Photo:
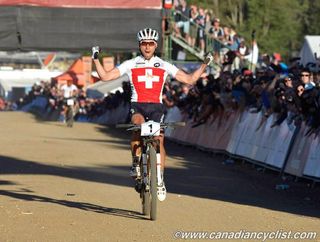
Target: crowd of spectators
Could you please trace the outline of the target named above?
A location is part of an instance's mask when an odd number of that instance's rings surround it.
[[[234,28],[223,26],[222,28],[220,19],[214,15],[212,9],[206,9],[194,5],[188,6],[185,0],[174,0],[174,11],[173,9],[174,16],[171,25],[173,25],[172,30],[173,35],[185,41],[190,46],[200,52],[200,55],[204,55],[205,52],[211,52],[215,53],[215,62],[222,66],[227,65],[231,71],[244,68],[249,62],[254,65],[257,63],[257,46],[255,41],[254,43],[255,35],[255,31],[252,32],[252,40],[250,43],[246,43],[244,38],[239,35]],[[166,21],[170,22],[170,18]]]
[[[123,92],[117,91],[114,93],[110,93],[106,96],[102,98],[93,98],[87,97],[86,92],[82,88],[78,88],[76,92],[75,101],[75,121],[90,121],[104,114],[108,110],[116,109],[117,107],[130,101],[130,87],[128,82],[124,82],[122,86]],[[18,108],[21,108],[30,103],[38,97],[42,97],[46,99],[47,103],[45,108],[46,112],[46,118],[55,117],[62,121],[64,120],[63,111],[63,107],[65,104],[61,86],[56,83],[44,82],[34,84],[31,90],[25,97],[20,99],[17,103]]]
[[[263,117],[259,126],[269,118],[271,114],[276,114],[276,120],[271,127],[275,127],[285,122],[292,130],[303,122],[309,127],[308,134],[318,134],[320,131],[320,70],[300,66],[295,60],[289,67],[282,62],[278,53],[272,56],[263,56],[255,74],[250,70],[245,68],[240,71],[236,70],[232,72],[227,70],[219,72],[214,75],[210,74],[202,77],[195,86],[181,85],[173,80],[172,82],[166,84],[163,99],[165,104],[169,107],[176,106],[192,120],[195,127],[207,122],[213,122],[216,120],[221,123],[224,118],[228,118],[231,113],[238,111],[263,112]]]
[[[310,68],[301,66],[295,59],[289,66],[282,62],[280,54],[273,54],[272,56],[262,55],[255,74],[247,68],[239,70],[221,70],[217,72],[204,74],[193,87],[178,82],[173,79],[165,83],[163,94],[163,102],[168,109],[176,105],[193,123],[193,128],[208,122],[217,122],[221,123],[233,113],[246,111],[263,113],[260,126],[273,114],[277,115],[276,120],[271,127],[275,127],[285,122],[291,130],[300,125],[304,122],[309,127],[308,134],[318,134],[320,130],[320,68]],[[75,119],[79,121],[90,121],[102,115],[108,110],[116,109],[120,104],[130,103],[130,85],[127,81],[122,83],[123,90],[99,99],[87,97],[85,91],[81,89],[77,90],[76,114]],[[34,85],[28,95],[17,103],[18,107],[22,107],[39,96],[45,97],[47,101],[47,115],[54,113],[62,113],[63,97],[57,84],[42,82]]]

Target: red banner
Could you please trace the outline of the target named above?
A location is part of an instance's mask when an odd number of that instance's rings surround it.
[[[0,0],[0,5],[10,6],[23,5],[31,6],[50,7],[55,7],[78,8],[109,8],[114,9],[112,8],[121,9],[161,9],[162,5],[162,0],[141,0],[137,1],[127,0],[107,0],[109,1],[103,0]]]

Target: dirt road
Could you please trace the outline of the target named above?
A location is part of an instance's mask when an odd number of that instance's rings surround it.
[[[140,214],[141,207],[138,195],[132,187],[133,183],[128,175],[130,159],[128,133],[109,127],[90,124],[76,123],[74,128],[68,128],[61,123],[37,121],[31,114],[21,113],[5,113],[0,113],[1,134],[0,173],[0,241],[170,241],[183,241],[174,237],[175,231],[205,231],[209,232],[226,231],[275,231],[279,230],[296,232],[313,231],[318,232],[318,239],[311,241],[320,241],[320,192],[319,185],[312,190],[305,181],[296,182],[289,181],[290,186],[288,190],[275,190],[275,185],[282,182],[275,172],[259,172],[249,164],[238,163],[231,165],[221,164],[225,157],[215,156],[169,142],[166,143],[168,156],[166,172],[166,178],[168,193],[167,200],[159,205],[159,213],[158,220],[154,222],[148,220]],[[236,241],[232,239],[218,241]],[[280,241],[276,239],[266,241]]]

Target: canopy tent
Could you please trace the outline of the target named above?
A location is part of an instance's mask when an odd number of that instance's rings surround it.
[[[300,51],[300,63],[305,66],[306,66],[310,63],[317,63],[317,60],[319,63],[320,53],[320,35],[314,36],[307,35],[305,37],[303,45]],[[317,58],[318,60],[315,59]]]
[[[98,81],[100,79],[91,75],[90,75],[89,79],[89,83],[87,83],[85,69],[84,65],[83,60],[81,57],[74,62],[66,72],[62,74],[52,78],[52,81],[57,83],[60,84],[65,84],[68,80],[72,80],[75,85],[80,86],[85,86],[88,84],[92,84]]]
[[[98,45],[107,51],[116,51],[129,52],[137,50],[136,33],[141,29],[147,27],[154,28],[161,32],[161,14],[162,0],[141,0],[137,1],[127,0],[34,0],[0,0],[0,48],[3,50],[15,50],[19,49],[24,51],[35,50],[50,50],[57,51],[61,50],[76,51],[90,50],[91,46]]]

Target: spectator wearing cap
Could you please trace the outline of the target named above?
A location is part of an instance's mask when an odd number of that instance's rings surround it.
[[[272,60],[270,64],[270,66],[273,70],[273,71],[277,73],[281,73],[282,68],[281,67],[280,65],[281,61],[281,57],[280,53],[273,53]]]
[[[210,35],[213,40],[213,47],[214,51],[220,53],[221,48],[222,46],[222,42],[220,42],[224,40],[224,35],[225,35],[222,27],[220,27],[220,19],[218,18],[214,18],[212,21],[212,26],[209,32]]]
[[[209,31],[210,34],[212,38],[217,39],[221,41],[223,41],[224,37],[224,31],[222,27],[220,27],[220,19],[218,18],[214,18],[212,22],[212,26],[210,30]]]

